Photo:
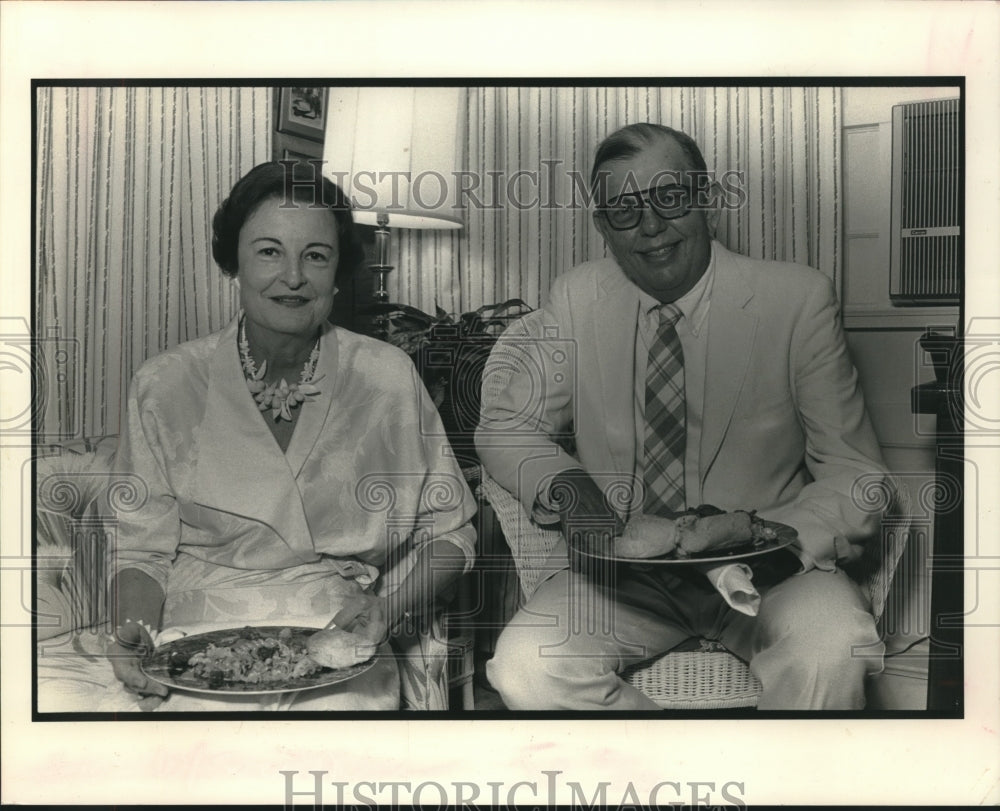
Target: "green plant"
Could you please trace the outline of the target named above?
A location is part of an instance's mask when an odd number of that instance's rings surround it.
[[[481,378],[484,365],[497,338],[512,321],[533,309],[520,299],[511,299],[502,303],[483,306],[474,311],[456,314],[449,313],[438,307],[434,316],[408,305],[387,305],[380,314],[378,336],[408,353],[416,365],[424,383],[433,398],[453,448],[462,465],[478,464],[472,437],[479,420]]]
[[[497,337],[512,320],[533,309],[520,299],[511,299],[503,303],[483,306],[474,311],[457,314],[450,313],[437,306],[435,316],[411,306],[392,304],[382,313],[382,338],[412,355],[422,347],[441,339],[460,340],[481,336]]]

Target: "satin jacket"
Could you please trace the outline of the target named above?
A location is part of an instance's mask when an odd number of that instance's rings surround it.
[[[408,356],[387,344],[330,326],[323,332],[315,380],[320,392],[303,405],[287,453],[281,450],[247,388],[237,350],[237,321],[216,334],[177,346],[144,363],[132,382],[116,463],[117,470],[137,474],[141,482],[136,492],[117,497],[116,567],[134,567],[147,573],[167,590],[172,568],[181,557],[232,570],[265,573],[314,564],[366,583],[377,577],[390,560],[433,538],[446,538],[465,551],[470,568],[475,555],[475,533],[470,523],[476,504],[451,454],[440,419]]]

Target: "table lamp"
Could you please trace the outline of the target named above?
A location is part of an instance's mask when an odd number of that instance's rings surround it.
[[[464,88],[440,87],[330,87],[323,157],[323,173],[339,184],[353,201],[355,222],[375,226],[375,263],[370,267],[376,275],[376,302],[388,303],[387,276],[393,268],[389,261],[390,227],[424,229],[459,229],[463,224],[459,192],[465,142],[463,107],[467,95]]]

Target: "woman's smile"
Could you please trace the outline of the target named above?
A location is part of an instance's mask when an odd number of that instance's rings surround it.
[[[300,296],[282,295],[284,296],[275,296],[271,297],[271,300],[281,305],[288,307],[295,308],[307,305],[312,299]]]

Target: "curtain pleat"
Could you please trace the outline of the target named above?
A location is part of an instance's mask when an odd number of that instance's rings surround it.
[[[267,88],[51,87],[37,90],[37,326],[76,343],[80,364],[63,380],[48,381],[60,405],[46,410],[44,433],[91,436],[118,432],[130,378],[142,362],[165,349],[221,328],[236,313],[238,299],[211,259],[211,217],[236,180],[256,164],[269,159],[271,126],[269,92]]]
[[[605,255],[603,242],[583,202],[593,154],[602,138],[624,125],[650,120],[688,132],[701,147],[709,168],[740,194],[741,204],[722,212],[717,235],[726,247],[753,257],[798,262],[818,268],[840,284],[840,88],[804,87],[719,87],[482,87],[469,89],[467,169],[479,180],[478,198],[469,197],[463,232],[396,232],[395,272],[389,278],[391,299],[433,312],[435,305],[454,313],[519,296],[534,306],[544,301],[554,277],[580,262]]]

